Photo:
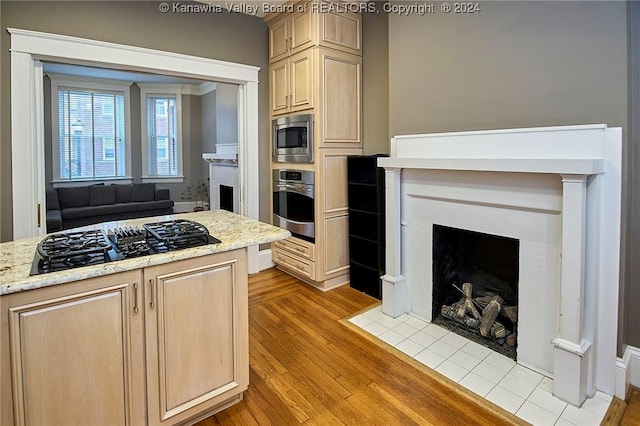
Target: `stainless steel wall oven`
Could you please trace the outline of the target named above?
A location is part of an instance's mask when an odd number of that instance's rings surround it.
[[[273,173],[273,209],[274,225],[289,230],[294,236],[315,243],[314,211],[315,207],[314,182],[314,172],[302,170],[284,169],[275,169]]]

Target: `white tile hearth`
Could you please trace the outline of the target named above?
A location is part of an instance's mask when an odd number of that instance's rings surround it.
[[[502,355],[488,348],[449,331],[437,325],[431,324],[411,315],[405,314],[397,318],[391,318],[382,312],[382,305],[349,319],[351,323],[393,346],[397,349],[462,386],[496,404],[520,418],[534,425],[551,426],[577,425],[582,426],[599,425],[611,403],[612,397],[598,391],[595,396],[587,399],[581,408],[577,408],[553,396],[553,380],[525,367]]]

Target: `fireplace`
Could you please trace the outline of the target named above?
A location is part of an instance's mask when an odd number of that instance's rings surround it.
[[[496,235],[438,225],[433,225],[432,240],[433,253],[432,266],[433,291],[432,296],[432,322],[490,348],[516,361],[519,263],[519,240]]]
[[[598,390],[610,395],[615,393],[618,294],[620,258],[621,130],[601,125],[573,126],[398,136],[392,139],[391,156],[377,160],[386,172],[386,274],[383,278],[383,312],[393,317],[409,312],[428,321],[437,321],[433,299],[442,291],[438,281],[455,279],[461,287],[475,271],[463,261],[470,253],[462,254],[461,271],[437,270],[438,256],[456,257],[441,250],[442,234],[453,232],[454,241],[472,235],[491,235],[499,238],[478,243],[470,252],[480,253],[479,275],[506,282],[517,296],[516,362],[554,378],[554,395],[577,406]],[[502,271],[499,261],[485,252],[485,246],[505,246],[504,262],[513,265]],[[464,291],[452,297],[456,303]]]
[[[225,210],[233,212],[234,210],[234,190],[233,186],[231,186],[220,184],[219,187],[219,208]]]

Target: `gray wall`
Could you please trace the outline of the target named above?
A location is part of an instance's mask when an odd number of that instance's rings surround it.
[[[69,2],[47,1],[11,1],[3,0],[0,4],[0,74],[0,105],[2,112],[0,119],[0,242],[12,239],[11,148],[10,109],[10,37],[7,31],[8,27],[61,34],[106,41],[241,63],[260,67],[259,80],[259,93],[260,215],[261,220],[268,220],[269,145],[268,132],[268,36],[267,27],[262,19],[241,14],[216,13],[198,14],[161,13],[158,6],[161,2],[149,1],[117,1],[111,2],[95,1]]]
[[[480,2],[482,12],[470,15],[434,13],[426,16],[412,15],[407,16],[389,15],[389,135],[517,127],[604,123],[612,127],[622,127],[624,143],[623,210],[623,246],[620,331],[618,353],[622,351],[622,341],[640,347],[640,330],[634,326],[640,319],[640,312],[631,308],[626,316],[624,306],[639,306],[640,299],[640,265],[634,265],[629,272],[626,267],[640,245],[640,202],[631,203],[633,188],[640,188],[640,174],[629,166],[630,153],[636,162],[640,159],[636,134],[634,144],[629,137],[629,93],[627,7],[626,2],[532,2]],[[634,26],[638,25],[640,15],[635,15]]]
[[[222,83],[217,85],[216,90],[216,123],[217,127],[216,132],[217,137],[216,144],[237,144],[238,140],[238,105],[237,101],[238,89],[238,85],[226,84]]]
[[[203,150],[202,143],[202,117],[203,111],[201,107],[201,97],[192,95],[182,95],[182,117],[183,155],[184,159],[183,168],[183,174],[185,179],[182,183],[166,184],[162,184],[170,189],[171,196],[174,201],[179,201],[189,186],[196,188],[200,181],[205,180],[201,173],[203,160],[202,157]]]
[[[640,1],[628,2],[629,12],[628,20],[629,26],[630,77],[629,82],[630,103],[629,114],[629,146],[628,153],[630,174],[628,192],[630,208],[628,216],[628,231],[625,235],[627,242],[627,280],[621,294],[624,302],[621,306],[619,317],[625,325],[619,333],[619,340],[636,347],[640,347],[640,309],[640,263],[636,260],[640,251],[640,97]]]
[[[626,2],[517,2],[483,2],[480,14],[468,15],[436,13],[432,15],[389,16],[389,51],[390,135],[430,132],[590,123],[605,123],[611,126],[627,127],[627,79]]]
[[[211,153],[215,152],[216,136],[216,90],[204,94],[201,98],[201,104],[203,113],[202,118],[202,148],[204,153]],[[209,176],[209,166],[207,162],[203,162],[202,167],[202,177],[206,180]]]
[[[363,17],[363,102],[362,110],[363,114],[363,154],[389,153],[389,73],[388,14],[384,13],[377,14],[373,13],[365,13]],[[379,10],[382,10],[382,2],[377,2]]]

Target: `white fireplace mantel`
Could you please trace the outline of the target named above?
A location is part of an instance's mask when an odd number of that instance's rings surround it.
[[[410,215],[407,188],[415,188],[422,180],[406,177],[409,170],[439,171],[437,184],[428,181],[434,174],[427,174],[419,198],[447,201],[455,211],[456,193],[464,193],[467,198],[460,205],[481,197],[485,205],[492,205],[491,192],[498,193],[496,204],[507,204],[507,208],[522,209],[517,203],[537,196],[535,184],[549,183],[549,174],[557,177],[561,202],[549,202],[561,217],[560,235],[553,235],[560,243],[558,261],[560,272],[553,286],[558,293],[558,318],[550,318],[558,333],[549,339],[553,358],[554,395],[578,407],[598,389],[612,395],[615,390],[617,319],[620,256],[621,186],[621,129],[598,125],[581,125],[396,136],[391,140],[391,157],[378,159],[378,165],[386,169],[386,274],[383,278],[383,312],[394,317],[411,310],[411,301],[419,292],[405,280],[412,273],[402,268],[409,268],[411,263],[401,257],[406,250],[402,228],[407,226],[406,218]],[[513,173],[533,176],[515,197],[513,186],[504,195],[499,195],[499,176],[505,176],[505,187]],[[473,172],[473,182],[460,185],[457,174]],[[436,191],[434,187],[444,182],[448,192]],[[482,191],[483,182],[490,182],[492,191]]]

